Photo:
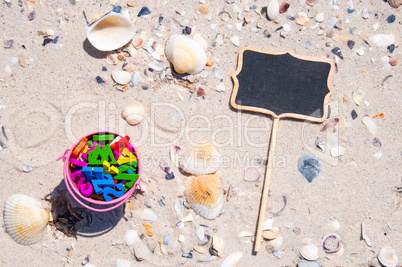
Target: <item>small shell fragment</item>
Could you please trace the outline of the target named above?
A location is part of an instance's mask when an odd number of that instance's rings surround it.
[[[356,104],[359,105],[361,104],[361,102],[366,94],[365,92],[360,89],[357,89],[359,90],[353,92],[353,99]]]
[[[236,252],[227,256],[224,260],[221,265],[221,267],[233,267],[238,266],[238,264],[240,260],[243,256],[243,253],[241,252]]]
[[[337,158],[335,157],[340,157],[340,156],[345,154],[345,148],[340,146],[332,146],[330,152],[332,157]]]
[[[271,230],[264,230],[262,233],[262,237],[265,239],[269,240],[273,240],[277,238],[280,232],[279,228],[274,226]]]
[[[332,253],[336,252],[340,249],[341,245],[341,239],[339,235],[335,233],[332,233],[327,235],[323,238],[322,245],[323,250],[327,253]]]
[[[376,135],[378,131],[378,129],[376,123],[367,115],[366,115],[362,118],[362,122],[366,127],[367,129],[372,135]]]
[[[118,70],[114,70],[112,73],[112,77],[115,82],[121,85],[125,85],[129,83],[131,83],[130,82],[132,78],[130,73],[126,71]]]
[[[215,234],[212,238],[211,249],[212,254],[216,255],[220,257],[224,256],[223,255],[223,250],[224,246],[222,238],[216,235]]]
[[[372,237],[371,239],[366,233],[364,223],[364,221],[361,225],[361,233],[362,237],[365,241],[368,246],[370,247],[374,246],[373,245]]]
[[[299,12],[297,15],[295,20],[296,24],[303,26],[305,26],[309,24],[309,19],[307,13],[303,12]]]

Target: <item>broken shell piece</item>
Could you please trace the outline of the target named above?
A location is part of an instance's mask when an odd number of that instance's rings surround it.
[[[330,154],[331,152],[331,156],[335,158],[345,154],[345,148],[340,146],[333,146],[335,147],[331,147]]]
[[[204,49],[195,41],[185,36],[181,35],[172,35],[169,39],[166,44],[166,54],[167,58],[172,64],[176,72],[180,74],[186,73],[191,74],[197,74],[205,67],[207,59]]]
[[[392,7],[397,8],[402,5],[402,0],[388,0],[388,2]]]
[[[206,254],[208,250],[207,247],[203,246],[196,245],[195,247],[194,245],[194,250],[197,252],[201,254]]]
[[[306,4],[311,5],[309,6],[313,6],[318,3],[318,0],[306,0]]]
[[[271,0],[268,2],[267,9],[267,16],[269,20],[273,21],[278,19],[279,15],[279,4],[278,0]]]
[[[170,151],[170,158],[173,163],[176,167],[179,167],[180,158],[182,157],[183,153],[180,147],[178,146],[173,146]]]
[[[274,227],[273,226],[274,219],[271,219],[264,221],[263,228],[263,230],[270,230]]]
[[[316,147],[319,148],[324,152],[326,151],[326,144],[317,137],[316,141],[315,142]]]
[[[243,253],[241,252],[236,252],[227,256],[223,262],[222,261],[221,267],[233,267],[238,266],[238,264],[240,260],[243,256]]]
[[[381,249],[378,255],[378,259],[381,264],[387,267],[396,267],[398,264],[399,258],[397,252],[391,246],[387,245]]]
[[[184,155],[180,160],[180,166],[185,172],[196,175],[207,174],[213,173],[217,171],[221,164],[221,155],[213,145],[209,143],[199,143],[189,153]]]
[[[245,237],[249,237],[254,235],[250,232],[246,231],[243,231],[239,233],[238,236],[240,238]]]
[[[221,186],[220,178],[216,175],[203,175],[199,176],[190,177],[187,184],[187,188],[185,189],[184,194],[189,205],[196,213],[203,217],[207,219],[213,219],[217,217],[220,213],[223,205],[223,190]]]
[[[340,236],[335,233],[331,233],[324,237],[323,241],[322,242],[322,246],[323,250],[327,253],[332,253],[336,252],[340,249],[341,245],[341,240]]]
[[[116,54],[113,54],[109,53],[106,58],[105,60],[107,64],[114,65],[116,65],[118,63],[118,59]]]
[[[366,94],[365,92],[360,89],[357,89],[359,90],[353,92],[353,99],[356,104],[359,105],[361,104],[361,102]]]
[[[144,109],[142,104],[138,101],[135,101],[125,107],[122,113],[122,117],[131,125],[135,125],[141,122],[144,116]]]
[[[377,126],[373,120],[367,115],[365,115],[362,119],[362,123],[366,126],[367,130],[373,135],[376,135],[378,130]]]
[[[261,173],[259,169],[255,167],[251,166],[247,167],[246,167],[244,171],[244,180],[248,182],[256,182],[260,179],[261,175]]]
[[[150,255],[150,251],[147,245],[141,243],[137,245],[139,246],[135,246],[133,250],[133,253],[135,257],[138,261],[142,261],[149,257]]]
[[[290,25],[286,23],[282,26],[282,29],[280,33],[280,36],[284,38],[286,38],[289,33],[291,29]]]
[[[142,48],[144,46],[145,40],[145,36],[141,35],[137,36],[135,36],[132,40],[132,45],[137,49]]]
[[[274,226],[271,230],[264,230],[262,233],[262,237],[265,239],[269,240],[273,240],[277,238],[280,232],[279,228]]]
[[[314,261],[318,259],[318,248],[317,246],[313,244],[309,244],[302,247],[300,251],[300,255],[305,259],[310,261]]]
[[[222,238],[216,235],[215,234],[212,238],[211,248],[210,250],[211,254],[216,255],[220,257],[224,256],[223,255],[223,250],[224,246]]]
[[[376,34],[370,38],[371,43],[372,43],[378,46],[382,47],[386,47],[392,44],[394,44],[395,40],[395,36],[392,34]]]
[[[299,12],[297,15],[295,20],[296,24],[303,26],[305,26],[309,24],[309,20],[308,15],[304,12]]]
[[[109,12],[99,19],[92,23],[87,27],[87,37],[90,43],[97,49],[103,51],[109,51],[117,49],[123,46],[129,42],[133,37],[135,33],[135,27],[132,21],[128,18],[122,14],[113,12]]]
[[[165,64],[162,62],[150,62],[148,66],[157,72],[161,72],[165,67]]]
[[[9,197],[6,201],[4,209],[4,224],[7,232],[13,240],[22,245],[31,245],[37,242],[42,238],[46,231],[46,228],[50,218],[49,213],[45,210],[40,202],[35,199],[25,195],[17,194]]]
[[[373,242],[366,233],[364,223],[364,221],[361,225],[362,237],[365,241],[368,246],[371,247],[373,246]],[[373,238],[373,233],[372,236]]]
[[[112,77],[115,82],[121,85],[125,85],[129,83],[131,83],[130,82],[132,78],[130,73],[126,71],[118,70],[114,70],[112,73]]]
[[[324,21],[325,15],[324,13],[318,13],[315,17],[315,19],[316,21],[321,23],[322,22]]]
[[[204,50],[205,51],[207,51],[208,47],[208,43],[207,42],[201,35],[202,34],[196,33],[195,33],[193,37],[193,40],[199,44]]]

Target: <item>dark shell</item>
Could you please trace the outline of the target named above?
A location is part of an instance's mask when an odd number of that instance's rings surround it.
[[[343,60],[344,59],[342,53],[341,54],[341,49],[338,47],[336,47],[334,48],[330,51],[339,57]]]
[[[391,15],[387,17],[386,22],[389,23],[393,23],[395,20],[395,15]]]
[[[299,158],[298,163],[298,169],[303,176],[309,181],[307,182],[312,182],[314,178],[318,176],[319,172],[320,172],[321,166],[318,159],[315,156],[311,155],[304,155]]]
[[[356,43],[352,40],[348,40],[347,42],[347,46],[351,49],[353,49],[353,48],[355,44]]]
[[[151,12],[149,8],[145,6],[140,10],[140,11],[137,16],[140,17],[146,15],[151,14]]]

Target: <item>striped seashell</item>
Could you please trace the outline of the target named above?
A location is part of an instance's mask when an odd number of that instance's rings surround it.
[[[388,0],[388,2],[392,7],[397,8],[400,6],[401,6],[402,2],[402,0]]]
[[[87,37],[90,43],[97,49],[103,51],[111,51],[119,48],[127,44],[133,37],[135,33],[135,27],[132,21],[126,16],[119,13],[109,12],[99,19],[92,23],[87,27]]]
[[[200,176],[194,176],[189,178],[184,194],[189,205],[197,214],[207,219],[213,219],[217,217],[220,213],[223,205],[223,188],[222,190],[220,179],[218,175],[202,175]]]
[[[180,74],[186,73],[191,74],[197,74],[205,67],[207,59],[206,54],[203,48],[195,41],[185,36],[181,35],[172,35],[169,39],[166,44],[166,53],[167,59],[171,62],[173,66],[175,71]]]
[[[6,230],[11,237],[18,243],[24,245],[31,245],[39,241],[45,233],[50,217],[49,213],[43,208],[40,202],[28,196],[20,194],[16,194],[8,198],[5,205],[4,216],[4,221]]]
[[[180,165],[181,169],[187,173],[194,174],[194,175],[209,174],[216,172],[219,168],[221,164],[221,155],[213,145],[209,143],[200,143],[190,151],[190,153],[183,155],[180,160]]]

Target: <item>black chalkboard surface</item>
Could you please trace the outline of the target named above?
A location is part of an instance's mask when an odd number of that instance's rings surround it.
[[[243,47],[239,53],[238,68],[232,76],[234,82],[234,86],[231,103],[234,108],[258,112],[268,114],[279,118],[290,117],[315,121],[323,121],[326,117],[326,108],[329,97],[333,92],[330,82],[333,66],[333,62],[326,58],[310,58],[293,55],[287,52],[283,53],[272,53],[253,48]]]
[[[244,47],[239,50],[237,70],[232,75],[234,86],[230,102],[233,108],[271,115],[274,119],[272,127],[268,156],[268,161],[266,170],[257,226],[254,251],[258,252],[260,248],[269,185],[273,164],[273,156],[276,145],[276,138],[279,120],[286,117],[321,122],[325,120],[328,112],[327,107],[329,98],[333,91],[330,81],[333,73],[333,62],[326,58],[311,58],[294,55],[288,52],[282,53],[274,53],[250,47]]]

